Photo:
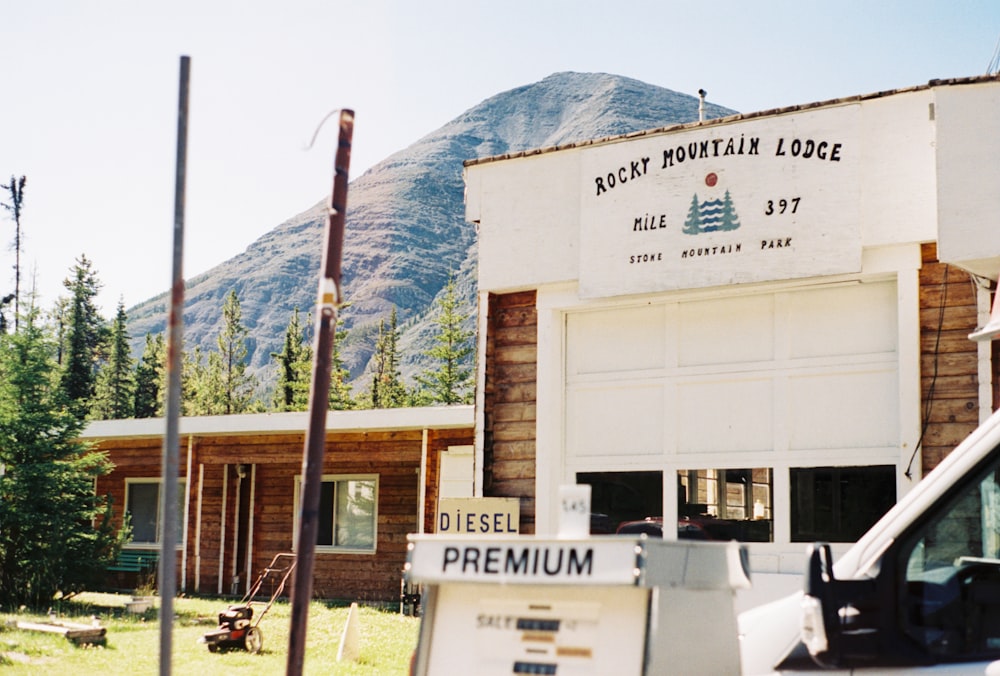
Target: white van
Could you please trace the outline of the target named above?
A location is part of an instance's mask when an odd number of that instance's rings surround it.
[[[803,592],[742,613],[739,620],[743,675],[811,673],[1000,674],[1000,411],[985,422],[877,522],[840,560],[831,563],[830,548],[818,544],[810,553]]]

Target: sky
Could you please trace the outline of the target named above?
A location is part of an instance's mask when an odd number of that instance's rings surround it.
[[[566,71],[612,73],[692,95],[705,88],[709,101],[744,113],[924,84],[933,79],[984,75],[991,70],[1000,37],[1000,3],[995,0],[682,0],[419,0],[142,0],[0,0],[0,185],[13,176],[27,176],[22,209],[22,293],[34,288],[44,309],[66,292],[62,284],[81,255],[90,259],[103,287],[97,301],[109,320],[120,301],[128,308],[170,288],[172,276],[178,95],[182,55],[191,61],[182,272],[187,280],[235,256],[278,225],[330,195],[337,130],[334,116],[308,145],[323,118],[342,107],[355,109],[351,179],[493,95]],[[0,296],[14,288],[14,222],[0,210]]]

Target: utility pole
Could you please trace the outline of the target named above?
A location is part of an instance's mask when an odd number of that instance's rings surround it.
[[[176,563],[179,456],[179,425],[181,394],[184,282],[182,267],[183,251],[190,57],[182,55],[180,63],[180,80],[178,106],[178,125],[176,158],[171,299],[167,348],[167,375],[166,430],[162,452],[162,471],[160,497],[160,512],[163,516],[163,528],[158,570],[158,584],[161,600],[159,612],[160,634],[160,676],[169,676],[171,672],[173,614],[173,603],[176,590]]]
[[[347,199],[348,175],[355,113],[347,108],[340,111],[339,138],[335,161],[335,172],[326,228],[318,291],[312,378],[310,388],[308,426],[304,444],[299,528],[296,545],[297,554],[292,593],[291,620],[286,676],[302,676],[309,604],[312,595],[315,549],[318,530],[318,515],[332,364],[332,350],[334,343],[338,308],[343,302],[341,286],[341,268]]]

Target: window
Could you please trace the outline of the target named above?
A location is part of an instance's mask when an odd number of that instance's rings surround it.
[[[160,495],[161,479],[149,478],[145,479],[126,479],[126,513],[130,516],[132,531],[132,540],[129,546],[152,546],[159,545],[161,540],[163,517],[160,508]],[[183,542],[183,519],[186,481],[178,480],[178,487],[176,517],[178,546]]]
[[[901,599],[897,605],[900,610],[900,623],[905,634],[925,651],[939,660],[978,658],[992,660],[1000,659],[1000,468],[995,450],[989,463],[962,485],[941,505],[929,510],[930,518],[918,525],[913,534],[905,540],[895,558]]]
[[[356,476],[324,476],[321,484],[317,541],[317,551],[352,551],[375,552],[377,538],[376,534],[378,483],[376,475]],[[301,498],[301,476],[296,481],[296,505]],[[300,510],[296,509],[295,533],[298,533],[298,517]]]
[[[678,471],[678,518],[677,531],[679,539],[718,540],[736,540],[744,542],[769,542],[773,540],[772,497],[772,470],[768,468],[746,469],[699,469]]]
[[[853,542],[866,532],[896,501],[895,466],[793,468],[790,470],[791,490],[791,542],[827,541],[832,542]]]
[[[662,521],[662,473],[657,471],[640,471],[636,472],[593,472],[577,473],[576,480],[578,484],[587,484],[591,486],[591,533],[598,534],[615,533],[623,523],[634,521],[642,521],[648,518],[655,520],[652,524],[658,529]]]

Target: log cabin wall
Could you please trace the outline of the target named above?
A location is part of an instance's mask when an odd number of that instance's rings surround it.
[[[162,462],[162,442],[158,439],[118,440],[101,443],[99,450],[107,452],[114,465],[113,473],[98,478],[95,484],[95,491],[98,496],[107,496],[112,506],[112,527],[116,530],[122,529],[128,482],[133,480],[150,481],[160,477]],[[144,586],[156,583],[154,570],[146,574],[119,572],[112,575],[108,582],[109,588],[125,591],[131,591]],[[182,445],[180,459],[181,480],[186,480],[185,468],[187,461],[186,447]],[[177,553],[178,584],[180,582],[183,550],[180,546]],[[150,549],[155,554],[155,547],[132,544],[128,549]],[[183,513],[177,515],[178,523],[182,525]]]
[[[489,294],[485,353],[483,481],[484,495],[488,497],[520,497],[520,534],[535,533],[536,424],[537,358],[537,315],[535,290],[508,294]]]
[[[291,552],[296,528],[296,488],[302,474],[303,433],[181,434],[181,466],[190,516],[178,556],[178,589],[185,592],[241,595],[278,553]],[[317,550],[314,565],[314,596],[321,598],[376,602],[398,601],[401,575],[406,558],[407,535],[419,531],[420,472],[425,432],[421,429],[328,432],[322,473],[326,476],[375,478],[378,492],[375,510],[375,546],[372,552]],[[122,524],[128,481],[134,479],[157,480],[161,470],[161,439],[120,437],[98,441],[98,448],[107,452],[116,469],[97,481],[97,492],[111,496],[115,528]],[[427,468],[425,494],[425,516],[431,524],[435,519],[438,456],[450,446],[473,444],[472,409],[467,406],[469,425],[458,428],[426,429]],[[139,585],[115,575],[107,586],[125,590]],[[189,466],[186,452],[190,446],[192,459]]]
[[[921,397],[923,430],[921,449],[922,474],[926,475],[960,442],[977,427],[979,420],[978,344],[967,337],[977,326],[976,294],[970,275],[962,269],[938,262],[935,243],[928,243],[921,246],[922,266],[920,273]]]

